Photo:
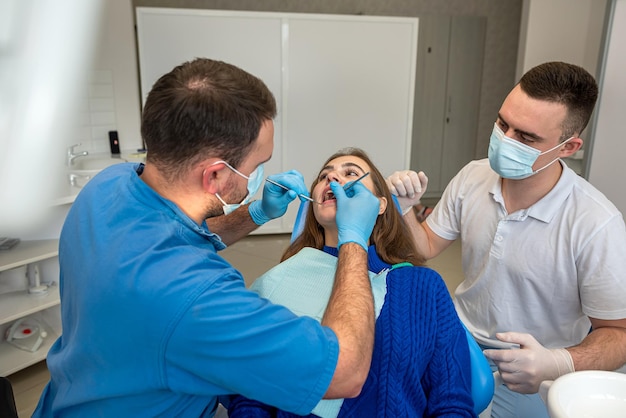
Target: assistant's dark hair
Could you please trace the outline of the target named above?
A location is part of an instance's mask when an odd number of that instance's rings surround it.
[[[547,62],[531,69],[523,75],[519,82],[521,88],[530,98],[564,104],[567,110],[567,114],[562,126],[562,135],[561,140],[565,140],[572,136],[580,134],[588,124],[598,96],[598,86],[593,76],[583,68],[575,65],[562,62]]]
[[[373,180],[375,196],[386,198],[388,205],[386,211],[378,216],[370,238],[370,243],[375,245],[377,253],[382,260],[390,264],[395,264],[408,261],[414,265],[419,266],[425,264],[425,258],[418,251],[405,224],[401,214],[394,204],[391,194],[383,176],[365,152],[361,148],[349,147],[340,150],[329,157],[322,165],[323,168],[333,159],[344,156],[354,156],[360,158],[370,166],[370,176]],[[324,230],[315,218],[311,205],[307,212],[303,231],[286,250],[283,255],[281,261],[283,261],[299,252],[303,247],[310,247],[322,249],[324,245]],[[311,184],[312,191],[319,182],[319,176]]]
[[[209,157],[219,157],[237,168],[258,136],[262,124],[276,116],[276,104],[274,96],[260,79],[233,65],[205,58],[199,58],[180,65],[161,77],[154,85],[147,98],[143,110],[141,132],[148,151],[147,160],[156,166],[169,180],[174,180],[199,161]]]

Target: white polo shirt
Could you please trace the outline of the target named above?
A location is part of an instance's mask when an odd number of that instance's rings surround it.
[[[480,343],[492,347],[509,347],[495,338],[495,332],[516,331],[530,333],[547,348],[566,347],[578,344],[590,330],[589,317],[609,320],[626,318],[626,229],[622,215],[604,195],[563,163],[563,172],[556,186],[543,198],[529,208],[508,214],[505,208],[499,175],[492,170],[487,159],[469,162],[452,180],[445,190],[441,200],[426,221],[436,234],[447,240],[461,238],[464,280],[455,291],[455,303],[459,316]]]

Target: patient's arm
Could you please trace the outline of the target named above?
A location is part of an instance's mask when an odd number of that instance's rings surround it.
[[[322,320],[322,324],[331,328],[337,336],[340,348],[338,361],[332,381],[326,393],[325,398],[349,398],[358,396],[369,372],[371,362],[374,338],[375,318],[372,293],[367,268],[367,253],[361,245],[351,242],[342,245],[339,250],[338,265],[332,294]]]

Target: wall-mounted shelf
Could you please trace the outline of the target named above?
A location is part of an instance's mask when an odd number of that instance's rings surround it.
[[[23,317],[57,305],[60,303],[59,291],[58,286],[54,285],[49,288],[47,295],[32,295],[24,291],[18,291],[0,295],[0,325],[11,322]]]
[[[13,373],[40,361],[46,358],[48,350],[61,333],[60,314],[59,306],[60,302],[59,289],[57,284],[59,274],[58,257],[58,239],[45,240],[23,241],[10,250],[0,252],[0,375],[5,376]],[[41,346],[34,352],[27,351],[10,344],[6,340],[8,330],[18,319],[25,318],[36,320],[47,333]],[[46,294],[32,294],[28,292],[29,284],[29,279],[26,275],[27,265],[37,265],[42,283],[51,283]]]
[[[57,256],[58,254],[58,240],[38,240],[34,241],[22,241],[10,250],[0,252],[0,272],[18,267],[42,260]]]
[[[64,205],[71,204],[73,203],[77,195],[77,191],[74,195],[69,193],[60,197],[56,198],[52,200],[51,206],[60,206]],[[69,189],[72,186],[68,186]],[[73,189],[69,191],[73,192]]]

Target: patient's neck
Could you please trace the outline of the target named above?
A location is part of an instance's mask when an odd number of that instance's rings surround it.
[[[325,246],[337,248],[338,244],[338,230],[335,228],[331,229],[329,228],[325,228],[324,231],[324,244]],[[368,241],[368,246],[369,244],[369,239]]]
[[[324,245],[331,247],[335,247],[336,248],[338,244],[338,230],[335,228],[331,229],[329,228],[325,228],[324,231]]]

